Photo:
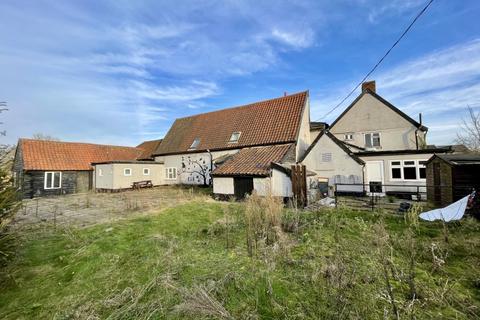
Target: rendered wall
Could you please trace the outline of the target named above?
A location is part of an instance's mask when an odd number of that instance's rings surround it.
[[[378,150],[393,150],[416,149],[416,144],[415,135],[416,127],[394,111],[370,94],[365,94],[330,130],[337,138],[343,141],[345,133],[353,133],[353,140],[347,142],[361,147],[365,147],[365,142],[364,133],[379,132],[380,136],[381,148]],[[423,132],[417,131],[421,138],[425,137]]]

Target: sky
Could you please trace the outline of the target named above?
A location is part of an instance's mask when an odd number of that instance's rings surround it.
[[[311,102],[311,120],[332,123],[358,94],[360,89],[335,111],[326,117],[327,112],[341,101],[366,74],[399,36],[425,4],[427,0],[356,0],[238,1],[234,0],[214,1],[130,1],[122,0],[84,1],[1,0],[0,5],[0,100],[8,103],[9,111],[0,114],[0,131],[6,130],[7,134],[1,143],[15,143],[18,138],[40,133],[64,140],[125,145],[136,145],[145,140],[162,138],[176,118],[236,106],[309,89]],[[416,120],[422,112],[424,124],[429,128],[428,143],[440,145],[454,143],[462,118],[466,117],[467,106],[480,112],[480,0],[435,0],[427,11],[369,79],[376,80],[378,93]]]

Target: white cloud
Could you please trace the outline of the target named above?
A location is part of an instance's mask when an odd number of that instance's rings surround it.
[[[314,32],[310,29],[305,29],[300,32],[292,32],[284,31],[274,28],[272,31],[272,36],[276,39],[286,44],[295,48],[305,48],[310,46],[313,44],[314,36]]]

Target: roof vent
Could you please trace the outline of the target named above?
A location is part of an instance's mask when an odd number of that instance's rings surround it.
[[[365,91],[369,90],[375,93],[376,91],[376,84],[374,80],[373,81],[369,81],[362,83],[362,92],[367,92]]]

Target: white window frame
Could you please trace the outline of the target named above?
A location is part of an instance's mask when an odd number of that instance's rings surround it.
[[[132,169],[130,168],[124,168],[124,176],[132,176]],[[129,174],[126,173],[127,170],[129,170]]]
[[[420,168],[423,167],[427,168],[426,167],[425,165],[420,164],[421,161],[425,161],[426,162],[427,160],[419,160],[408,159],[404,160],[390,160],[389,163],[389,168],[390,180],[395,181],[425,181],[426,177],[421,179],[420,174]],[[404,174],[404,170],[402,170],[406,167],[415,167],[416,171],[416,179],[405,179]],[[399,168],[400,170],[401,178],[393,178],[392,172],[392,168]],[[405,165],[405,162],[410,162],[408,161],[413,161],[415,165]],[[391,164],[394,162],[400,162],[400,165],[395,165]]]
[[[426,181],[424,180],[426,180],[426,162],[429,160],[417,160],[417,174],[418,180]],[[420,168],[425,168],[425,178],[421,178],[420,175]],[[420,162],[425,162],[425,164],[420,164]]]
[[[143,169],[142,171],[144,176],[149,176],[150,174],[150,168],[143,168]]]
[[[367,132],[365,133],[364,134],[364,138],[365,148],[370,148],[374,149],[377,148],[381,148],[382,142],[381,133],[379,132]],[[378,146],[374,146],[373,143],[373,134],[378,135],[379,141],[380,142]],[[367,138],[366,140],[367,135],[370,135],[370,142],[371,146],[367,146],[367,142],[366,144]]]
[[[402,160],[390,160],[389,164],[390,166],[390,180],[395,181],[402,181],[403,179],[403,169]],[[392,173],[392,169],[395,168],[401,169],[400,170],[400,178],[394,178]],[[401,164],[397,165],[394,165],[393,162],[398,162]]]
[[[177,180],[177,168],[175,167],[169,167],[165,168],[165,180]],[[170,178],[170,173],[172,176],[172,178]]]
[[[60,171],[46,171],[44,174],[44,189],[46,190],[61,189],[62,185],[62,172]],[[55,173],[59,173],[59,186],[57,187],[54,186],[55,177]],[[50,174],[52,175],[51,186],[47,186],[47,181],[48,181],[47,177],[49,173]]]
[[[229,143],[238,143],[239,140],[241,135],[241,132],[237,131],[234,132],[233,131],[229,140]],[[235,139],[233,139],[235,135],[236,136],[238,137]]]
[[[353,138],[354,134],[352,133],[345,133],[344,136],[344,141],[351,141],[355,140]]]

